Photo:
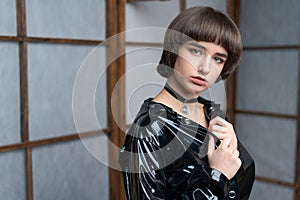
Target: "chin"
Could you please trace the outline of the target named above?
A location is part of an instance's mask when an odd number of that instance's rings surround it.
[[[196,86],[196,87],[193,92],[197,94],[199,94],[204,91],[208,89],[208,87],[204,86],[206,87],[202,86]]]

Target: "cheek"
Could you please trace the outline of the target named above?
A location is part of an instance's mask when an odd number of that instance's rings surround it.
[[[174,67],[178,72],[186,73],[191,72],[196,69],[195,64],[194,65],[195,61],[193,64],[193,60],[180,57],[181,58],[177,59]]]
[[[221,72],[222,72],[223,66],[213,66],[211,69],[211,78],[215,80],[220,76]]]
[[[182,57],[178,56],[174,66],[175,71],[180,72],[180,73],[184,72],[185,62],[185,61]]]

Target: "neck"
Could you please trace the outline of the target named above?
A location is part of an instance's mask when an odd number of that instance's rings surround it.
[[[198,94],[193,91],[191,87],[190,90],[187,90],[188,86],[185,87],[185,88],[179,84],[174,83],[170,80],[168,80],[166,84],[166,86],[172,89],[174,93],[178,96],[180,96],[187,100],[192,99],[194,99],[198,97],[199,95],[200,97],[200,93]]]
[[[166,84],[164,88],[169,94],[173,96],[173,98],[174,98],[182,102],[183,103],[195,103],[199,101],[197,100],[199,99],[195,98],[188,99],[184,97],[172,88],[170,85]]]

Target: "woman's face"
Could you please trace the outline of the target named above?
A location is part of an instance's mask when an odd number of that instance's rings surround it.
[[[174,73],[169,77],[168,81],[169,85],[186,97],[197,96],[203,91],[214,84],[216,80],[219,76],[223,68],[228,55],[227,51],[221,46],[211,42],[195,41],[186,41],[179,49],[177,58],[174,67]]]

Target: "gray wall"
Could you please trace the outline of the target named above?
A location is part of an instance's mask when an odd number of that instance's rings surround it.
[[[238,72],[237,89],[237,109],[242,110],[294,115],[297,114],[299,61],[299,50],[293,49],[275,49],[273,50],[249,50],[244,51],[241,64]],[[290,183],[294,183],[295,171],[297,121],[293,119],[255,115],[250,115],[239,113],[236,117],[236,130],[242,141],[253,156],[256,162],[256,174],[261,177],[272,178]],[[300,45],[300,1],[296,0],[286,1],[277,0],[253,1],[241,0],[240,24],[244,46],[259,46],[290,45]],[[251,199],[269,200],[270,199],[279,200],[283,199],[290,200],[294,199],[292,188],[282,186],[260,181],[256,181]]]

